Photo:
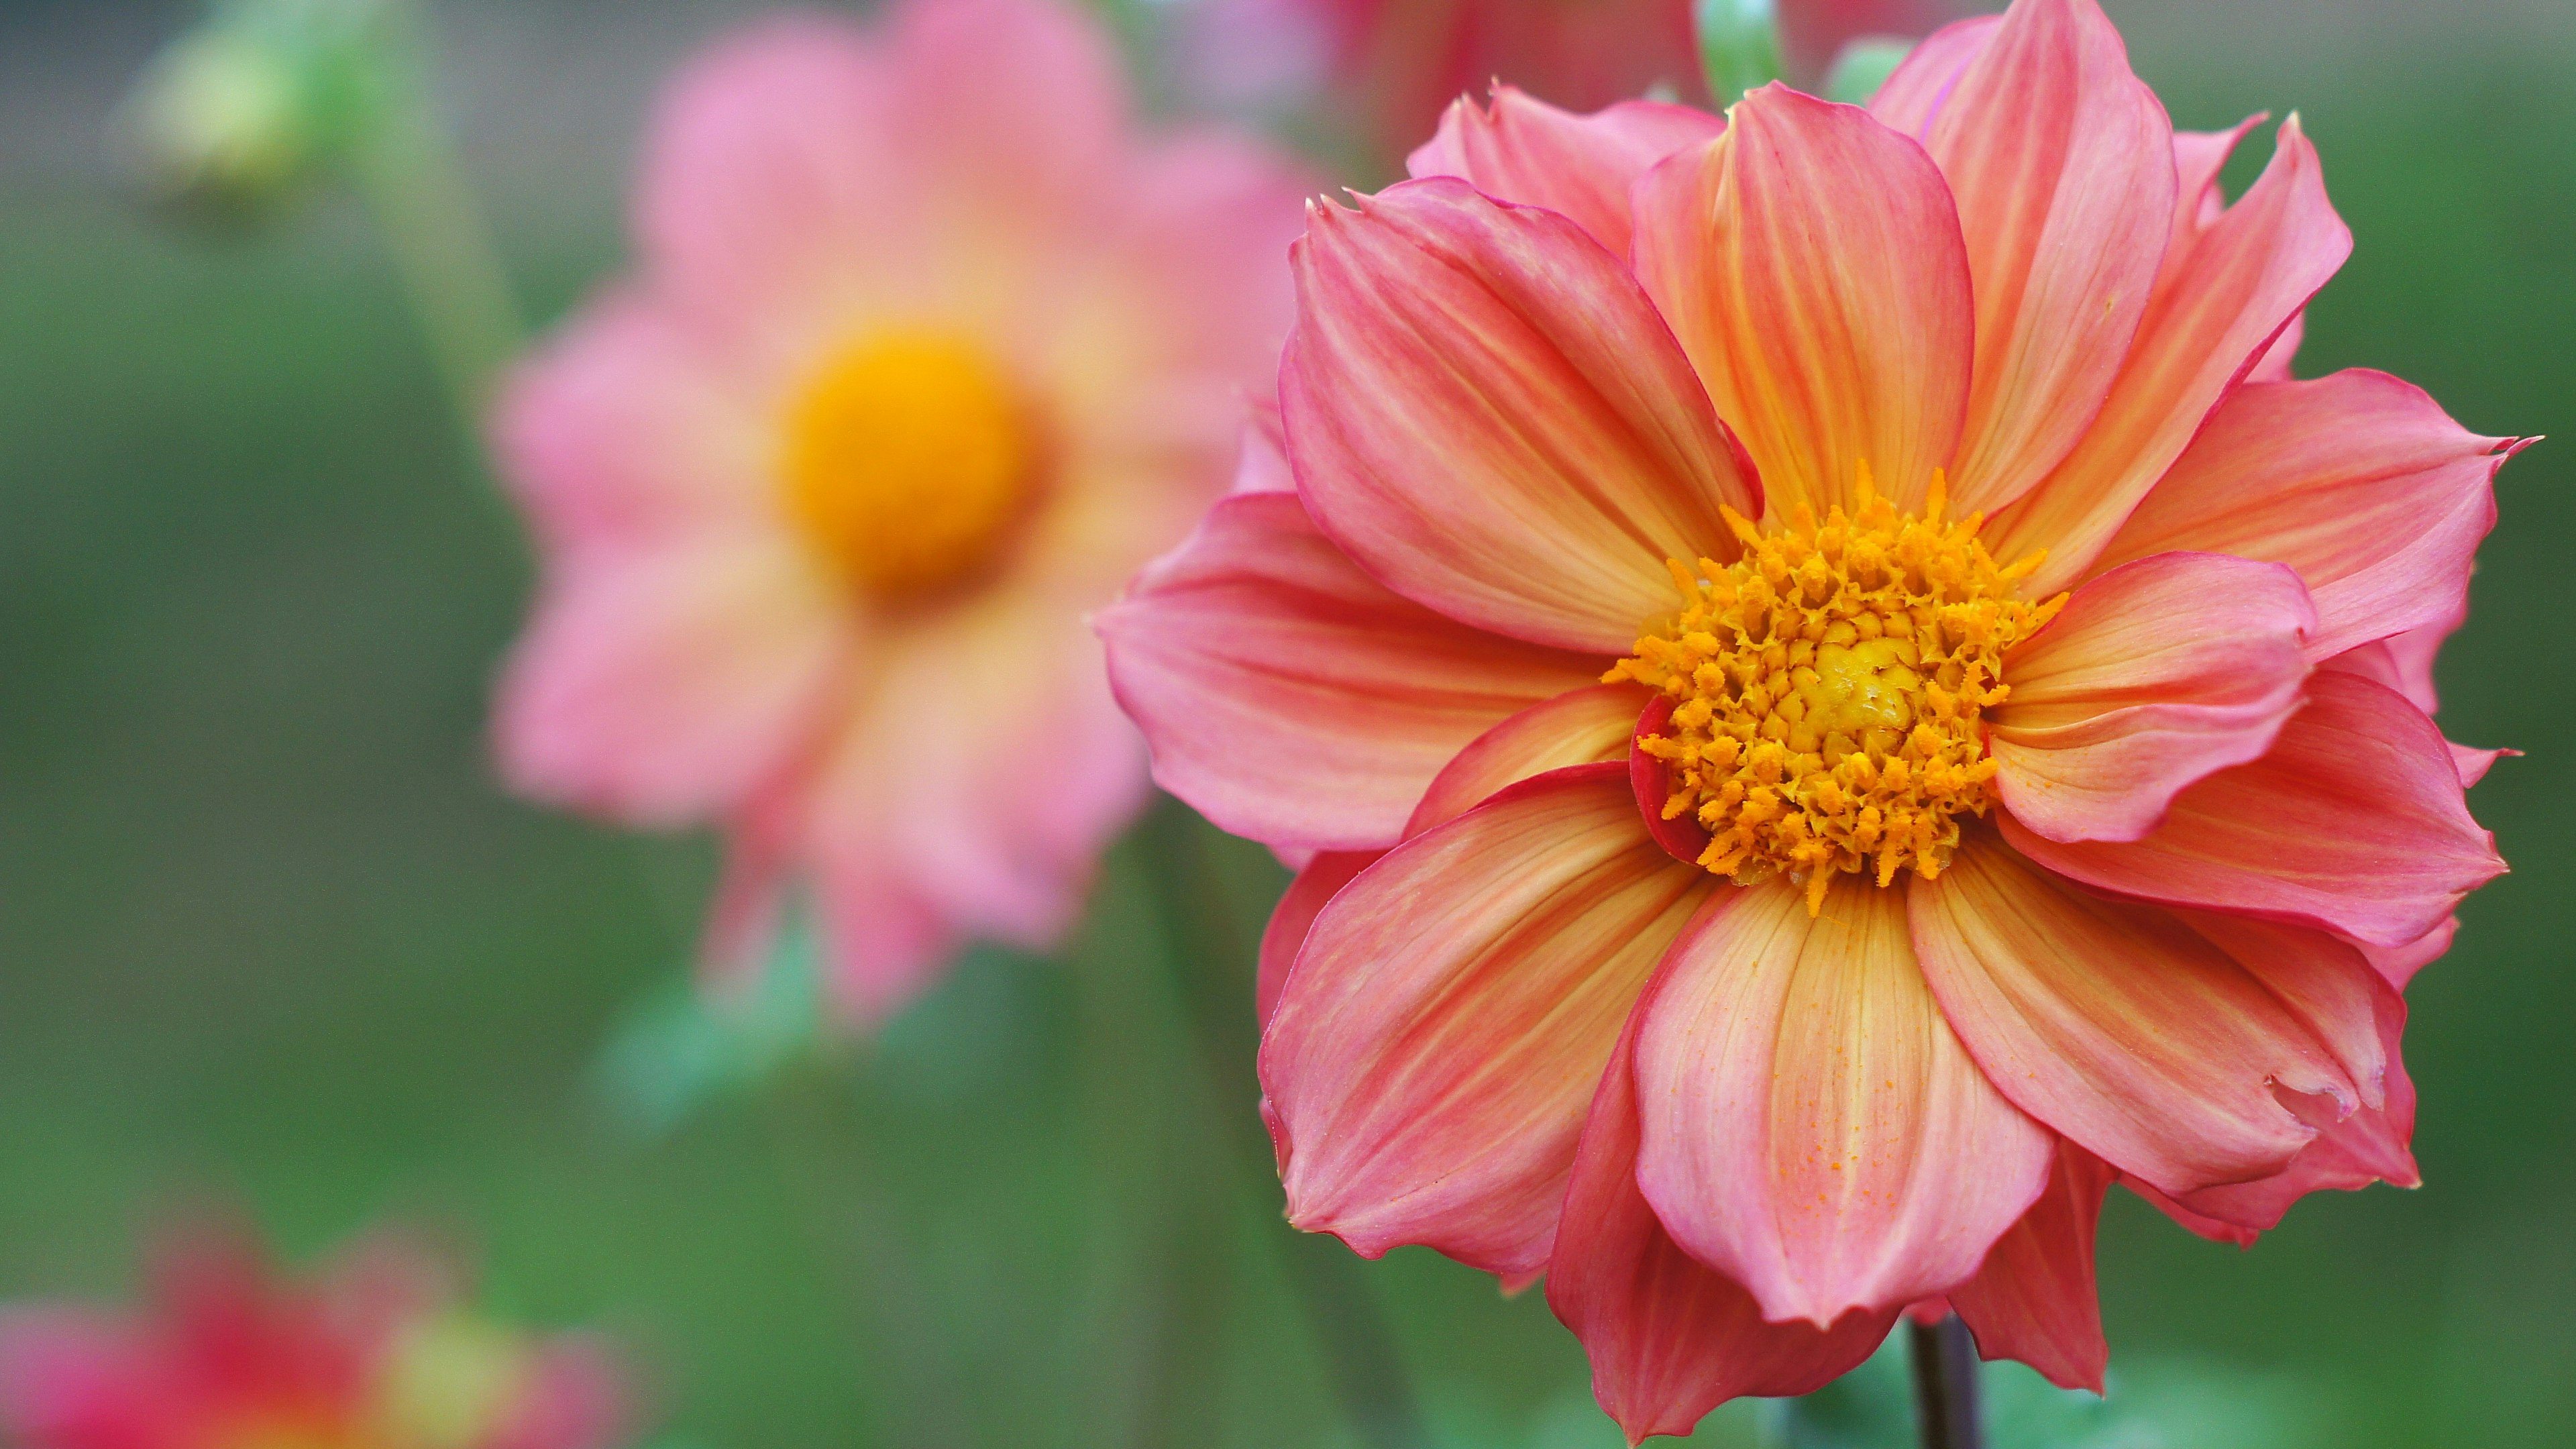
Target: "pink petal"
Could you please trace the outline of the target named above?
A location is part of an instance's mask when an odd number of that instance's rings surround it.
[[[2286,325],[2248,373],[2245,380],[2249,383],[2273,383],[2294,381],[2293,368],[2295,357],[2304,339],[2304,315],[2303,311]]]
[[[2233,1244],[2241,1249],[2250,1248],[2261,1236],[2259,1231],[2193,1211],[2149,1184],[2130,1175],[2122,1174],[2119,1180],[2121,1185],[2146,1201],[2183,1228],[2209,1241]]]
[[[1587,1349],[1597,1400],[1635,1444],[1654,1434],[1686,1435],[1709,1410],[1738,1395],[1788,1396],[1817,1390],[1870,1355],[1893,1324],[1894,1313],[1854,1311],[1827,1332],[1802,1322],[1767,1323],[1753,1297],[1734,1281],[1700,1264],[1673,1241],[1637,1186],[1639,1117],[1631,1063],[1634,1037],[1647,1011],[1643,1003],[1631,1015],[1594,1096],[1579,1147],[1547,1276],[1549,1305]]]
[[[2279,1171],[2316,1133],[2275,1089],[2351,1111],[2363,1094],[2305,1018],[2272,993],[2258,974],[2164,911],[2093,898],[2069,888],[1987,836],[1971,840],[1939,879],[1914,881],[1911,917],[1915,946],[1944,1015],[1996,1086],[2025,1111],[2115,1165],[2173,1194]]]
[[[1714,138],[1725,128],[1722,119],[1691,107],[1643,101],[1626,101],[1589,115],[1575,115],[1507,85],[1497,85],[1486,107],[1465,96],[1450,104],[1433,139],[1414,151],[1407,162],[1411,177],[1453,176],[1497,200],[1552,209],[1576,222],[1615,255],[1627,254],[1631,228],[1628,198],[1632,182],[1665,156]]]
[[[1674,605],[1668,558],[1695,558],[1728,538],[1718,507],[1752,508],[1756,493],[1737,473],[1712,411],[1662,321],[1621,264],[1573,223],[1552,212],[1499,205],[1452,178],[1402,183],[1349,209],[1319,202],[1292,257],[1300,294],[1299,326],[1282,367],[1282,405],[1301,492],[1321,527],[1388,587],[1463,622],[1519,639],[1613,655],[1627,651],[1644,620]]]
[[[2004,21],[2003,15],[1978,15],[1951,23],[1931,33],[1912,49],[1868,104],[1869,111],[1882,123],[1923,143],[1929,140],[1935,123],[1972,65],[1994,41]]]
[[[1504,717],[1597,679],[1598,661],[1487,635],[1388,591],[1315,529],[1295,494],[1253,493],[1225,498],[1181,549],[1145,569],[1125,599],[1095,617],[1118,697],[1152,742],[1155,780],[1227,831],[1271,843],[1328,850],[1380,850],[1395,842],[1431,779],[1463,748]]]
[[[1247,418],[1241,433],[1237,468],[1230,490],[1234,493],[1294,493],[1295,481],[1286,454],[1285,434],[1275,397],[1257,396],[1247,399]]]
[[[2003,673],[2011,695],[1991,717],[1989,748],[2001,766],[1996,783],[2006,806],[2026,828],[2054,840],[2135,840],[2153,829],[2178,791],[2219,769],[2261,757],[2301,700],[2309,666],[2301,645],[2317,618],[2298,575],[2286,567],[2208,553],[2165,553],[2088,580],[2047,628],[2006,654]]]
[[[1627,758],[1638,716],[1653,696],[1651,691],[1630,682],[1590,685],[1530,707],[1494,726],[1457,754],[1428,787],[1404,829],[1407,838],[1453,819],[1508,785],[1557,768]]]
[[[2110,539],[2276,335],[2337,270],[2351,249],[2350,234],[2327,201],[2315,150],[2293,120],[2282,127],[2272,163],[2242,199],[2195,239],[2170,245],[2130,356],[2090,432],[2044,482],[1995,517],[1988,529],[1990,547],[2002,558],[2045,548],[2049,557],[2027,587],[2043,596],[2087,575]]]
[[[676,827],[733,807],[789,760],[828,719],[830,698],[860,646],[853,608],[786,540],[753,535],[643,551],[606,549],[565,554],[552,565],[527,633],[515,647],[500,686],[496,734],[502,768],[515,790],[633,824]]]
[[[2163,254],[2163,228],[2174,206],[2175,167],[2171,127],[2153,93],[2131,72],[2122,39],[2093,0],[2026,0],[2009,11],[1990,43],[1962,73],[1928,133],[1928,148],[1956,197],[1976,298],[1976,361],[1966,427],[1952,471],[1952,497],[1962,511],[1990,510],[2017,499],[2064,459],[2098,414],[2136,334]]]
[[[1716,883],[1708,875],[1672,862],[1644,836],[1618,763],[1563,769],[1514,786],[1474,810],[1397,848],[1338,893],[1316,920],[1269,1023],[1260,1060],[1292,1223],[1336,1234],[1371,1258],[1401,1243],[1424,1243],[1489,1273],[1527,1274],[1546,1262],[1585,1110],[1627,1013],[1662,950]]]
[[[1949,1302],[1971,1329],[1983,1359],[2011,1358],[2026,1363],[2060,1387],[2101,1392],[2108,1360],[2095,1281],[2095,1230],[2103,1200],[2115,1174],[2109,1166],[2082,1148],[2062,1142],[2047,1186],[2036,1203],[1996,1243],[1974,1277],[1950,1291]]]
[[[907,0],[892,11],[889,57],[896,93],[892,105],[904,154],[946,186],[970,193],[967,203],[1021,218],[1034,211],[1079,215],[1097,208],[1099,187],[1116,178],[1121,146],[1128,138],[1128,86],[1114,37],[1095,13],[1055,0]]]
[[[1966,252],[1948,186],[1921,148],[1854,108],[1832,105],[1775,85],[1752,93],[1732,110],[1729,132],[1715,142],[1678,154],[1649,172],[1634,192],[1636,273],[1676,333],[1716,407],[1755,463],[1773,515],[1788,517],[1799,499],[1817,507],[1851,500],[1864,463],[1881,493],[1920,509],[1934,470],[1947,464],[1956,448],[1967,402],[1975,320]]]
[[[2263,759],[2214,774],[2178,795],[2161,827],[2135,843],[2058,844],[2005,819],[2006,837],[2041,866],[2100,889],[2141,900],[2226,911],[2315,926],[2379,946],[2403,946],[2435,928],[2467,893],[2504,870],[2490,836],[2469,816],[2448,746],[2431,723],[2393,692],[2352,674],[2321,670],[2309,680],[2310,703],[2285,726]]]
[[[1635,1047],[1642,1134],[1637,1183],[1675,1239],[1698,1260],[1746,1286],[1768,1317],[1829,1327],[1851,1309],[1893,1310],[1969,1278],[1992,1244],[2042,1192],[2053,1150],[2049,1134],[2003,1098],[1952,1034],[1914,962],[1901,894],[1856,883],[1832,895],[1822,917],[1810,918],[1801,885],[1785,880],[1720,891],[1674,944],[1661,969]]]
[[[2393,947],[2379,947],[2361,943],[2354,943],[2376,971],[2396,989],[2403,991],[2415,974],[2448,952],[2461,925],[2455,914],[2415,941]]]
[[[1379,852],[1321,852],[1300,869],[1273,909],[1259,946],[1255,1001],[1257,1021],[1266,1028],[1292,968],[1321,910],[1340,890],[1381,857]]]
[[[2314,596],[2321,624],[2309,641],[2310,656],[2321,660],[2391,634],[2439,622],[2464,610],[2472,556],[2495,519],[2491,479],[2522,442],[2476,436],[2457,426],[2423,391],[2384,373],[2352,370],[2314,381],[2248,385],[2235,392],[2103,551],[2103,567],[2174,549],[2227,553],[2286,564],[2298,570]]]

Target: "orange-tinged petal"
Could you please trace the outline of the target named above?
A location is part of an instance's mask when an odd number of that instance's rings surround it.
[[[1485,107],[1464,96],[1449,105],[1435,137],[1407,158],[1411,177],[1453,176],[1500,201],[1549,208],[1575,221],[1615,255],[1626,256],[1631,230],[1628,192],[1636,179],[1666,156],[1716,137],[1724,128],[1722,119],[1693,107],[1645,101],[1624,102],[1585,116],[1562,110],[1509,85],[1497,85]]]
[[[1598,661],[1497,637],[1469,627],[1387,590],[1316,530],[1295,494],[1253,491],[1221,500],[1184,547],[1147,568],[1122,601],[1096,616],[1118,697],[1152,743],[1156,781],[1228,831],[1279,845],[1329,850],[1380,849],[1395,843],[1425,788],[1451,758],[1499,720],[1598,678]]]
[[[1654,1434],[1685,1435],[1715,1406],[1740,1395],[1789,1396],[1813,1391],[1862,1362],[1883,1340],[1895,1317],[1893,1310],[1853,1311],[1828,1331],[1802,1322],[1771,1323],[1744,1287],[1699,1263],[1674,1242],[1639,1189],[1636,1178],[1640,1131],[1632,1062],[1634,1036],[1647,1011],[1643,1003],[1632,1015],[1599,1085],[1584,1129],[1547,1278],[1549,1306],[1586,1346],[1597,1400],[1635,1444]]]
[[[2021,496],[2067,455],[2099,412],[2135,336],[2164,253],[2162,229],[2174,206],[2175,168],[2171,126],[2154,94],[2131,72],[2122,40],[2094,0],[2019,0],[1981,54],[1965,68],[1930,128],[1927,145],[1956,199],[1976,293],[1976,356],[1966,427],[1950,476],[1952,500],[1962,512],[1991,510]]]
[[[1864,464],[1881,494],[1919,511],[1935,470],[1952,461],[1967,402],[1975,320],[1966,252],[1949,188],[1922,148],[1855,108],[1835,105],[1775,85],[1753,92],[1733,109],[1725,136],[1667,160],[1640,181],[1634,196],[1636,273],[1672,325],[1722,417],[1752,457],[1774,516],[1853,499]]]
[[[2004,22],[2002,15],[1977,15],[1943,26],[1916,44],[1868,103],[1870,112],[1888,126],[1919,141],[1928,141],[1939,115],[1967,71],[1985,51]]]
[[[1695,558],[1729,540],[1719,508],[1755,506],[1689,364],[1625,267],[1573,222],[1551,211],[1503,206],[1454,178],[1404,182],[1349,209],[1318,202],[1292,255],[1300,302],[1298,327],[1282,365],[1281,402],[1301,494],[1321,527],[1390,588],[1461,621],[1518,639],[1616,656],[1632,644],[1641,621],[1674,606],[1668,558]]]
[[[1266,1027],[1292,968],[1318,914],[1339,891],[1381,856],[1379,852],[1327,852],[1320,852],[1298,872],[1274,908],[1259,946],[1255,1001],[1257,1022]]]
[[[2049,626],[2005,656],[2009,698],[1990,715],[1989,749],[2001,767],[1995,781],[2006,808],[2030,830],[2054,840],[2135,840],[2154,828],[2177,792],[2213,772],[2261,757],[2302,699],[2309,668],[2302,641],[2317,620],[2299,576],[2287,567],[2209,553],[2167,553],[2144,559],[2086,582]]]
[[[1945,1022],[1915,962],[1901,892],[1846,885],[1811,919],[1803,887],[1783,877],[1762,885],[1721,890],[1674,945],[1659,973],[1636,1046],[1641,1131],[1638,1184],[1670,1232],[1695,1258],[1746,1285],[1768,1318],[1830,1326],[1851,1309],[1894,1310],[1970,1277],[1996,1238],[2029,1208],[2048,1176],[2052,1138],[1996,1091]]]
[[[2285,325],[2331,277],[2351,250],[2351,237],[2326,198],[2317,154],[2294,119],[2281,128],[2272,163],[2243,198],[2193,239],[2171,243],[2132,351],[2092,429],[2045,481],[1990,521],[1987,536],[1999,558],[2045,549],[2048,557],[2028,586],[2043,595],[2085,576],[2120,526]]]
[[[2392,691],[2359,676],[2329,669],[2310,676],[2308,705],[2291,719],[2262,760],[2215,773],[2177,796],[2160,828],[2134,843],[2050,841],[2005,818],[2004,834],[2037,864],[2093,887],[2140,900],[2253,915],[2335,931],[2375,946],[2404,946],[2436,928],[2466,894],[2504,870],[2490,835],[2469,816],[2449,748],[2433,724]]]
[[[2311,658],[2323,660],[2365,643],[2447,619],[2465,607],[2472,555],[2495,521],[2492,478],[2523,442],[2475,435],[2458,426],[2420,389],[2384,373],[2355,369],[2312,381],[2250,385],[2236,391],[2110,542],[2100,561],[2106,567],[2176,548],[2282,562],[2298,570],[2314,596],[2321,625],[2308,641]]]
[[[1654,693],[1632,682],[1623,681],[1581,688],[1525,709],[1496,725],[1458,753],[1431,783],[1406,825],[1408,838],[1451,820],[1507,786],[1553,769],[1625,758],[1628,754],[1634,725]]]
[[[2036,1203],[1996,1243],[1974,1277],[1948,1292],[1949,1302],[1973,1332],[1981,1358],[2012,1358],[2027,1364],[2061,1387],[2102,1392],[2109,1351],[2102,1329],[2095,1277],[2095,1232],[2101,1206],[2115,1173],[2105,1162],[2076,1145],[2060,1141],[2048,1185]]]
[[[1406,1243],[1426,1244],[1485,1271],[1522,1275],[1545,1265],[1586,1108],[1624,1020],[1658,957],[1716,881],[1656,849],[1637,818],[1622,763],[1562,769],[1510,788],[1473,810],[1396,848],[1334,896],[1315,921],[1266,1030],[1260,1063],[1292,1223],[1337,1234],[1367,1257]]]
[[[2173,1194],[2279,1172],[2317,1133],[2275,1090],[2350,1111],[2362,1096],[2327,1044],[2252,971],[2165,911],[2095,898],[2055,879],[1991,837],[1972,839],[1938,880],[1916,879],[1911,887],[1913,936],[1925,973],[1944,1014],[1998,1088],[2031,1115],[2117,1166]]]

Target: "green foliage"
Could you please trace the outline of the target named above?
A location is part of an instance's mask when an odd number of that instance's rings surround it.
[[[1775,0],[1694,0],[1693,17],[1709,92],[1721,107],[1731,105],[1745,93],[1780,78],[1783,72],[1778,39]]]

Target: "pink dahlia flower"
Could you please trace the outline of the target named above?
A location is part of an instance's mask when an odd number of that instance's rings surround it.
[[[2093,0],[2024,0],[1926,41],[1867,112],[1771,86],[1718,117],[1640,102],[1577,118],[1512,92],[1453,108],[1406,181],[1348,207],[1315,205],[1293,257],[1301,311],[1280,372],[1281,456],[1100,618],[1116,689],[1153,744],[1158,779],[1224,827],[1309,857],[1264,947],[1262,1078],[1292,1219],[1371,1254],[1418,1242],[1516,1282],[1546,1273],[1550,1302],[1590,1348],[1601,1401],[1634,1436],[1682,1431],[1730,1395],[1802,1393],[1852,1366],[1909,1306],[1954,1306],[1988,1355],[2023,1359],[2062,1385],[2098,1385],[2105,1358],[2090,1263],[2096,1210],[2122,1176],[2206,1233],[2250,1235],[2309,1189],[2415,1181],[2399,987],[2449,940],[2454,905],[2504,867],[2463,797],[2492,754],[2450,747],[2430,720],[2432,648],[2458,623],[2506,441],[2466,433],[2416,388],[2374,371],[2290,380],[2290,334],[2350,247],[2295,120],[2250,191],[2225,205],[2213,181],[2235,136],[2176,135]]]
[[[541,597],[503,683],[497,736],[507,778],[528,794],[637,826],[722,825],[731,861],[709,938],[719,962],[756,955],[783,888],[811,890],[843,1003],[863,1023],[898,1005],[970,936],[1043,949],[1075,916],[1099,851],[1146,797],[1145,750],[1110,698],[1084,617],[1223,492],[1241,386],[1273,366],[1292,303],[1278,260],[1295,234],[1302,179],[1273,153],[1227,134],[1137,135],[1110,42],[1094,22],[1048,0],[910,0],[870,32],[820,15],[770,23],[703,56],[674,83],[654,122],[636,208],[638,266],[520,370],[499,410],[497,451],[545,554]]]
[[[627,1393],[613,1364],[598,1346],[577,1337],[535,1338],[468,1315],[455,1301],[445,1263],[416,1244],[388,1239],[365,1245],[310,1282],[281,1281],[254,1245],[238,1237],[206,1234],[170,1242],[157,1265],[149,1311],[132,1317],[79,1306],[28,1306],[0,1311],[0,1427],[19,1449],[601,1449],[624,1442]]]

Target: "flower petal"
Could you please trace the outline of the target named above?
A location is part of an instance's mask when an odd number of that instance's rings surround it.
[[[1989,523],[1989,544],[2001,558],[2045,548],[2049,557],[2027,587],[2043,595],[2085,576],[2120,526],[2263,351],[2350,254],[2351,237],[2326,198],[2316,153],[2294,119],[2282,127],[2272,163],[2244,197],[2198,236],[2171,243],[2132,351],[2092,429],[2048,478]]]
[[[1854,107],[1833,105],[1776,85],[1751,93],[1732,110],[1729,131],[1715,142],[1677,154],[1648,173],[1634,192],[1636,270],[1757,469],[1773,516],[1852,499],[1864,463],[1882,492],[1910,510],[1921,508],[1934,470],[1951,462],[1966,409],[1975,321],[1967,257],[1949,188],[1921,148]]]
[[[2320,670],[2309,680],[2310,703],[2287,723],[2263,759],[2213,774],[2178,795],[2160,828],[2134,843],[2050,841],[2006,818],[2004,834],[2037,864],[2088,885],[2134,899],[2226,911],[2315,926],[2379,946],[2404,946],[2436,928],[2466,894],[2504,870],[2490,836],[2468,813],[2448,746],[2432,723],[2390,690],[2350,673]]]
[[[1810,918],[1802,887],[1785,879],[1720,891],[1674,944],[1659,972],[1635,1051],[1642,1135],[1637,1182],[1675,1239],[1700,1261],[1746,1285],[1770,1320],[1802,1319],[1824,1329],[1850,1309],[1893,1310],[1962,1282],[2044,1187],[2052,1151],[2051,1136],[2000,1095],[1950,1030],[1914,962],[1901,894],[1859,884],[1834,894],[1823,916]]]
[[[2008,653],[2003,665],[2010,698],[1990,716],[1989,749],[2001,766],[1996,782],[2005,806],[2029,829],[2052,840],[2135,840],[2153,829],[2178,791],[2215,771],[2260,757],[2300,703],[2309,666],[2301,644],[2317,620],[2299,576],[2287,567],[2207,553],[2165,553],[2088,580],[2046,628]]]
[[[2280,562],[2297,569],[2313,594],[2321,624],[2308,643],[2311,658],[2322,660],[2367,642],[2446,619],[2465,608],[2472,554],[2495,520],[2492,477],[2524,443],[2474,435],[2459,427],[2419,388],[2383,373],[2355,369],[2314,381],[2249,385],[2236,391],[2105,548],[2103,567],[2178,548]]]
[[[2274,1090],[2354,1108],[2362,1094],[2314,1031],[2250,970],[2165,911],[2093,898],[2060,883],[1989,836],[1972,839],[1938,880],[1916,879],[1911,889],[1913,936],[1926,976],[1949,1022],[1996,1085],[2023,1110],[2123,1169],[2173,1194],[2279,1171],[2316,1133]]]
[[[1452,178],[1402,183],[1349,209],[1318,202],[1291,257],[1300,297],[1299,325],[1282,366],[1281,400],[1301,492],[1320,526],[1388,587],[1465,623],[1534,642],[1616,655],[1631,646],[1642,621],[1674,604],[1667,558],[1695,558],[1729,540],[1718,507],[1752,508],[1756,492],[1738,473],[1706,397],[1655,310],[1617,259],[1562,215],[1501,205]]]
[[[1456,176],[1496,200],[1551,209],[1575,221],[1612,253],[1626,256],[1631,229],[1628,191],[1635,180],[1662,158],[1722,133],[1724,120],[1696,108],[1648,101],[1623,102],[1586,116],[1567,112],[1508,85],[1496,85],[1486,107],[1465,96],[1448,106],[1435,136],[1408,157],[1409,176]]]
[[[2024,494],[2066,456],[2098,414],[2138,330],[2164,250],[2162,233],[2174,205],[2175,168],[2171,126],[2153,93],[2131,72],[2122,39],[2093,0],[2025,0],[2011,9],[1990,43],[1964,71],[1929,132],[1927,146],[1956,198],[1976,297],[1976,360],[1965,431],[1951,473],[1952,497],[1962,512],[1992,510]]]
[[[753,535],[686,546],[567,552],[551,568],[529,629],[512,654],[500,687],[496,739],[503,771],[518,791],[633,824],[664,827],[693,823],[739,804],[794,754],[829,717],[829,694],[861,646],[847,606],[784,538]]]
[[[1266,1028],[1295,961],[1319,913],[1339,891],[1380,858],[1380,852],[1320,852],[1298,872],[1274,908],[1259,946],[1255,1004],[1257,1021]]]
[[[1315,922],[1266,1030],[1260,1063],[1292,1223],[1337,1234],[1366,1257],[1405,1243],[1424,1243],[1489,1273],[1524,1274],[1545,1265],[1584,1113],[1624,1019],[1662,950],[1715,883],[1706,874],[1674,863],[1647,839],[1631,802],[1622,764],[1562,769],[1510,788],[1474,810],[1395,849],[1332,898]]]
[[[1452,757],[1501,719],[1597,679],[1597,661],[1485,634],[1390,592],[1318,532],[1294,494],[1250,493],[1224,498],[1180,549],[1146,569],[1123,600],[1095,617],[1118,698],[1152,741],[1155,780],[1230,832],[1278,845],[1329,850],[1381,849],[1395,842],[1426,787]]]
[[[1653,694],[1641,685],[1623,682],[1587,686],[1527,708],[1494,726],[1461,751],[1436,776],[1409,819],[1404,832],[1408,838],[1453,819],[1510,784],[1559,768],[1623,758],[1628,754],[1636,721]]]
[[[1868,109],[1882,123],[1921,142],[1928,141],[1938,117],[1970,67],[1993,42],[2005,19],[2000,13],[1968,17],[1938,29],[1914,46],[1869,102]]]
[[[2104,1161],[2074,1144],[2061,1142],[2048,1184],[2037,1202],[1998,1240],[1973,1278],[1949,1291],[1948,1300],[1973,1333],[1981,1358],[2009,1358],[2024,1362],[2061,1387],[2102,1392],[2109,1351],[2103,1335],[2095,1276],[2095,1232],[2101,1207],[2115,1173]]]
[[[1596,1399],[1635,1444],[1654,1434],[1686,1435],[1711,1408],[1740,1395],[1788,1396],[1810,1392],[1855,1367],[1882,1342],[1896,1315],[1890,1310],[1852,1312],[1827,1332],[1802,1322],[1769,1323],[1745,1288],[1696,1261],[1673,1241],[1637,1186],[1639,1118],[1632,1068],[1633,1039],[1647,1009],[1641,1001],[1610,1058],[1584,1128],[1547,1277],[1549,1306],[1584,1345],[1592,1366]]]

